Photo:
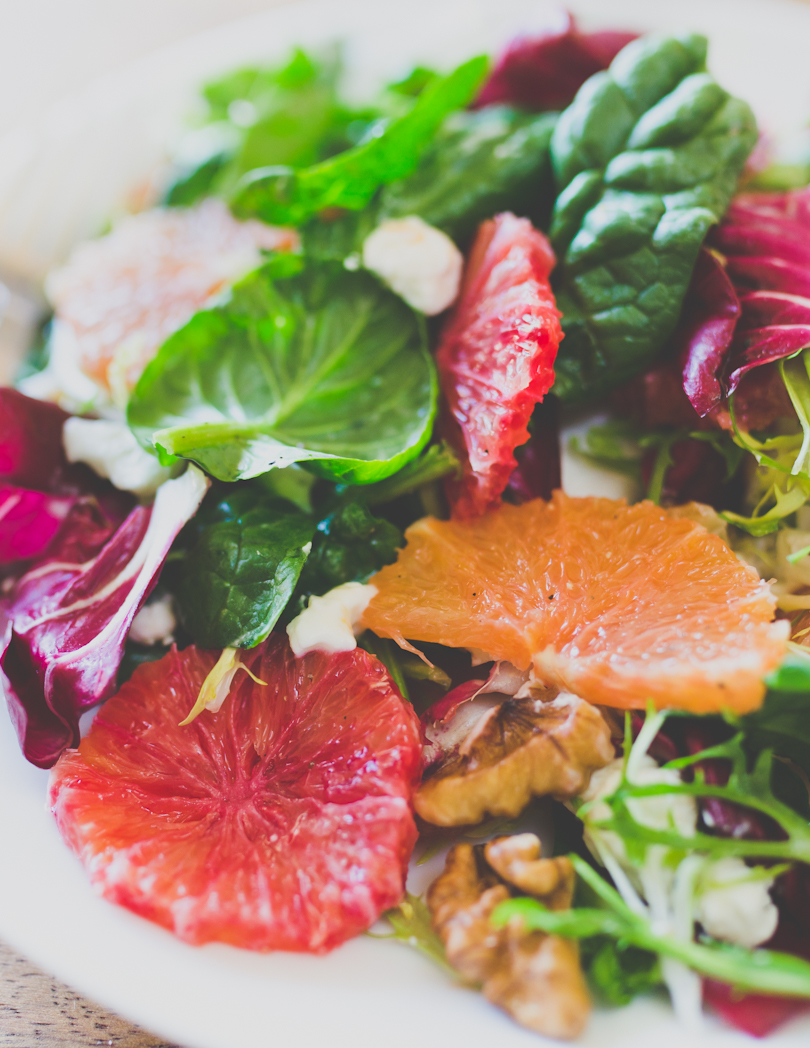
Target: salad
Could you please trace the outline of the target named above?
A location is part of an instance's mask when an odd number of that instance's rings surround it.
[[[713,79],[705,37],[581,31],[571,17],[560,30],[516,40],[499,57],[475,56],[450,72],[418,67],[362,106],[343,97],[340,51],[294,52],[282,65],[240,69],[212,83],[150,206],[79,248],[46,282],[51,312],[14,388],[0,389],[0,681],[24,757],[51,772],[49,807],[96,891],[191,943],[323,953],[362,933],[402,940],[531,1030],[551,1038],[576,1039],[595,1005],[620,1007],[639,995],[667,992],[681,1021],[694,1027],[705,1004],[738,1028],[762,1037],[810,1006],[810,170],[773,163],[749,106]],[[572,497],[560,489],[563,453],[625,478],[635,498]],[[423,896],[405,890],[409,868],[432,864],[437,872]],[[586,418],[585,434],[562,447],[562,428]]]

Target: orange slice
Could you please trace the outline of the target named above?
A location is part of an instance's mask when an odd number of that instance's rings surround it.
[[[538,499],[520,506],[506,505],[476,520],[447,522],[425,517],[406,532],[407,545],[396,561],[369,580],[379,589],[365,612],[363,625],[404,645],[408,639],[474,650],[532,671],[545,684],[554,685],[595,703],[622,708],[642,708],[651,700],[658,708],[679,708],[701,713],[730,709],[742,713],[757,707],[764,695],[763,677],[779,663],[786,650],[788,624],[774,621],[775,599],[753,569],[741,563],[721,539],[693,521],[674,518],[648,501],[629,506],[624,502],[598,498],[570,498],[558,491],[549,503]]]

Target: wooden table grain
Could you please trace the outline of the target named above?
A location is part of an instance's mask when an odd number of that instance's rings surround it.
[[[108,1012],[47,975],[0,943],[0,1048],[100,1048],[107,1045],[113,1048],[178,1048]]]

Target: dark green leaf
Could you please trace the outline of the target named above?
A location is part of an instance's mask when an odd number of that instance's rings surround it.
[[[591,78],[560,118],[552,137],[551,152],[559,193],[552,221],[552,239],[561,264],[556,277],[566,336],[556,362],[555,393],[569,401],[584,400],[622,382],[641,370],[661,349],[676,324],[698,251],[709,227],[723,216],[743,165],[756,140],[756,124],[748,105],[728,96],[705,71],[706,40],[699,35],[676,38],[645,37],[628,45],[616,58],[610,69]]]
[[[640,994],[646,993],[660,986],[662,981],[658,956],[653,952],[630,946],[622,946],[614,940],[602,937],[584,940],[581,946],[581,955],[583,967],[590,983],[598,997],[607,1004],[616,1007],[624,1006]]]
[[[479,222],[505,209],[532,218],[536,224],[546,225],[552,196],[549,156],[549,144],[557,114],[531,115],[495,105],[473,112],[452,113],[442,126],[411,175],[384,188],[367,208],[361,211],[315,217],[302,230],[305,252],[314,256],[341,260],[361,250],[363,241],[382,219],[415,215],[445,232],[463,246],[470,240]]]
[[[311,517],[278,500],[269,500],[258,485],[235,485],[233,489],[212,506],[206,506],[197,525],[197,539],[187,553],[177,597],[181,617],[195,644],[203,648],[252,647],[267,637],[292,594],[305,561],[315,528]]]
[[[350,483],[370,483],[394,473],[418,453],[430,436],[437,396],[435,370],[426,348],[424,326],[419,316],[369,274],[326,263],[305,264],[298,256],[277,256],[237,285],[222,304],[201,312],[164,344],[141,378],[129,402],[128,421],[143,445],[192,460],[221,480],[230,481],[258,476],[272,468],[303,462],[314,472]]]
[[[273,223],[299,225],[312,215],[330,206],[359,210],[368,204],[379,187],[405,177],[413,171],[420,157],[449,112],[464,107],[474,95],[486,71],[487,59],[480,56],[465,63],[448,76],[430,83],[419,95],[415,104],[406,114],[394,120],[375,137],[326,161],[298,171],[291,168],[271,167],[254,171],[244,177],[232,200],[235,213],[242,217],[258,217]]]
[[[403,544],[402,532],[387,520],[374,517],[360,499],[349,499],[321,522],[314,537],[311,554],[301,575],[298,594],[301,603],[312,594],[320,595],[337,586],[350,581],[364,582],[384,566],[396,560],[398,550]]]

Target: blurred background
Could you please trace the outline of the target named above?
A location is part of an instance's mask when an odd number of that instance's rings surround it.
[[[138,0],[137,4],[126,0],[5,0],[0,6],[3,27],[0,36],[0,134],[32,117],[67,93],[80,88],[91,80],[153,50],[232,19],[272,8],[290,0]]]

